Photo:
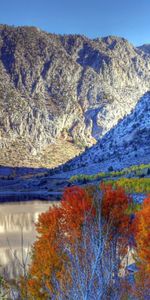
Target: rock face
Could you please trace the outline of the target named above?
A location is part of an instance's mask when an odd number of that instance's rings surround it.
[[[61,138],[71,141],[83,147],[87,145],[91,145],[109,131],[122,118],[129,113],[135,106],[138,100],[144,93],[150,89],[150,51],[147,45],[142,47],[136,48],[131,45],[126,39],[111,36],[104,38],[91,40],[84,36],[74,35],[62,36],[47,33],[33,27],[11,27],[0,24],[0,146],[3,152],[19,143],[29,149],[30,155],[35,155],[45,146],[52,143]]]
[[[72,160],[63,166],[62,165],[61,170],[72,172],[76,174],[80,173],[95,174],[102,171],[108,171],[111,166],[115,169],[121,169],[128,166],[142,164],[146,164],[150,163],[150,92],[147,92],[138,102],[136,106],[129,115],[124,118],[101,139],[97,144],[93,146],[78,157]]]

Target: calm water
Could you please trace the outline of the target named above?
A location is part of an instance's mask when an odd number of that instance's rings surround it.
[[[30,249],[31,245],[35,239],[36,235],[35,228],[35,223],[38,219],[39,214],[47,210],[51,206],[55,205],[55,202],[32,201],[30,202],[24,202],[8,203],[0,204],[0,273],[3,273],[10,278],[14,278],[15,277],[22,272],[22,263],[27,260],[29,263],[29,257]]]

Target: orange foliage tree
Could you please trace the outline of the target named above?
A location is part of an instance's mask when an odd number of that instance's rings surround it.
[[[132,199],[125,192],[122,187],[118,187],[114,189],[111,185],[109,185],[102,183],[100,187],[103,193],[102,200],[102,215],[106,221],[107,226],[110,225],[110,242],[109,247],[111,247],[114,260],[114,267],[113,271],[116,284],[119,283],[119,272],[121,267],[123,267],[125,256],[128,260],[128,251],[130,246],[130,242],[132,234],[131,225],[131,218],[128,213],[128,209],[131,203]]]
[[[138,272],[137,272],[135,277],[136,281],[135,288],[134,292],[138,295],[139,299],[147,299],[148,295],[150,295],[150,197],[149,197],[144,200],[141,210],[135,214],[134,227],[134,234],[136,243],[136,247],[135,247],[137,259]]]
[[[100,187],[102,191],[103,195],[102,208],[102,215],[106,218],[107,222],[111,222],[111,225],[112,231],[115,235],[115,231],[118,235],[120,233],[124,235],[127,233],[127,237],[130,223],[130,217],[127,212],[132,200],[131,197],[128,196],[122,188],[118,186],[115,190],[111,185],[105,185],[103,182]]]
[[[73,289],[73,276],[71,272],[71,260],[75,255],[81,270],[85,274],[86,270],[91,270],[92,276],[90,276],[90,271],[86,277],[88,284],[88,295],[92,292],[95,280],[100,269],[102,277],[108,270],[102,271],[106,264],[106,257],[109,257],[109,265],[111,276],[111,280],[115,278],[117,282],[122,259],[127,252],[127,248],[130,234],[130,218],[127,211],[130,199],[121,188],[114,189],[110,186],[102,184],[97,201],[92,193],[76,186],[72,187],[66,189],[62,198],[60,205],[50,208],[48,212],[41,214],[36,227],[38,235],[32,249],[32,262],[29,271],[28,289],[31,299],[50,299],[54,295],[59,294],[59,287],[60,285],[64,287],[67,279],[68,286],[71,285],[74,292],[78,289]],[[93,247],[97,247],[97,252],[89,250]],[[90,223],[97,227],[89,227]],[[89,266],[84,266],[88,260]],[[78,256],[74,251],[79,250]],[[68,297],[73,297],[70,293]],[[100,282],[98,278],[96,283]],[[95,222],[96,219],[101,221]],[[96,241],[95,237],[100,240]],[[76,268],[75,262],[73,267]],[[100,255],[104,255],[100,259]],[[69,257],[67,252],[70,252]],[[81,273],[79,277],[82,278]],[[90,231],[92,236],[91,240]],[[84,230],[88,228],[86,232]]]
[[[56,285],[53,280],[54,277],[61,281],[65,275],[65,264],[67,260],[67,257],[64,251],[69,242],[70,246],[76,239],[80,237],[82,225],[86,216],[90,212],[94,213],[94,209],[92,204],[92,200],[86,192],[86,191],[76,186],[77,187],[67,188],[65,191],[60,206],[54,207],[49,209],[49,211],[41,214],[37,223],[36,227],[38,234],[37,240],[34,244],[32,251],[32,263],[29,270],[30,278],[28,282],[29,291],[31,295],[35,297],[35,299],[47,299],[48,294],[52,294],[57,293],[55,289]]]

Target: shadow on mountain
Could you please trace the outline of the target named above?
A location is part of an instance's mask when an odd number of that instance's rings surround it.
[[[84,172],[90,174],[102,171],[107,171],[109,167],[113,167],[115,169],[119,169],[133,165],[145,164],[150,162],[150,98],[150,91],[148,91],[140,98],[135,107],[131,112],[121,120],[109,131],[105,134],[101,140],[97,142],[97,144],[91,147],[77,157],[74,158],[57,168],[55,168],[55,172],[58,173],[62,171],[65,172],[76,170],[76,172]]]
[[[68,184],[67,180],[64,178],[50,177],[54,174],[53,170],[49,170],[45,168],[33,168],[19,167],[15,168],[11,167],[0,166],[0,203],[9,202],[15,202],[37,200],[41,200],[56,201],[60,200],[62,193],[64,189]]]
[[[49,170],[46,168],[38,168],[22,167],[18,167],[6,166],[0,165],[0,178],[3,179],[10,179],[10,180],[15,178],[16,177],[20,177],[33,175],[37,176],[47,172]]]

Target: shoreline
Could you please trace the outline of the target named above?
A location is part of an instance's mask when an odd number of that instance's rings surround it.
[[[43,191],[27,192],[23,192],[5,191],[0,191],[0,203],[21,202],[23,201],[28,202],[36,200],[45,201],[49,201],[51,202],[60,200],[62,193],[60,192],[47,192]]]

